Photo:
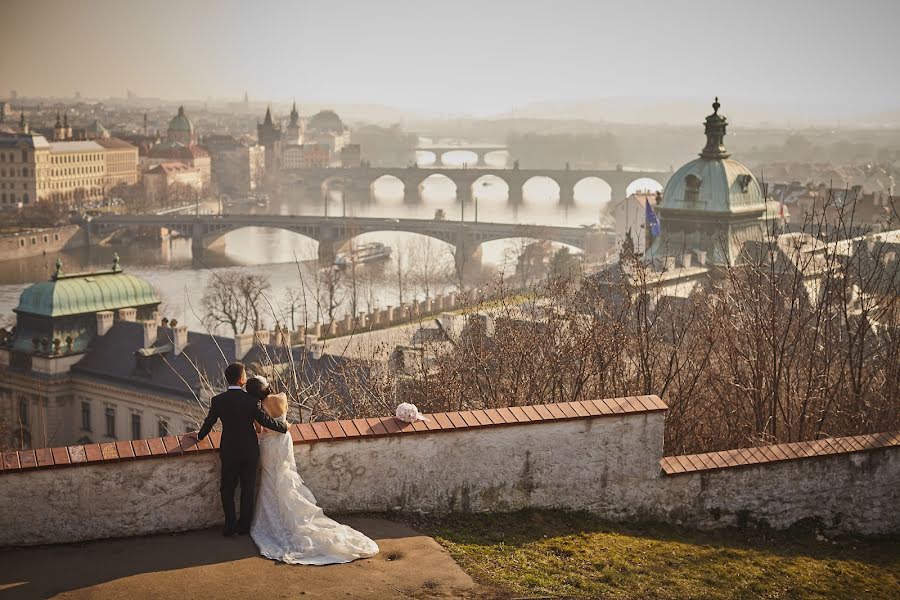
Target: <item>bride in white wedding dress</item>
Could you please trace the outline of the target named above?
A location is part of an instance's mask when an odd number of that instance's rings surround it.
[[[327,517],[317,505],[314,497],[297,472],[291,435],[263,429],[259,439],[260,452],[261,478],[256,510],[250,532],[262,555],[291,564],[319,565],[350,562],[357,559],[375,556],[379,550],[375,542],[360,532]],[[278,421],[285,422],[288,401],[283,393],[266,397],[262,408]]]

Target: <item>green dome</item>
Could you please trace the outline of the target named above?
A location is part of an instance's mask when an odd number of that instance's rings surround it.
[[[189,118],[186,117],[183,106],[180,106],[177,115],[170,120],[168,128],[172,131],[180,131],[193,132],[194,128],[192,123]]]
[[[739,212],[743,210],[760,210],[766,207],[761,187],[749,169],[739,162],[728,158],[709,159],[699,158],[684,165],[673,174],[665,188],[661,205],[664,210],[701,210],[707,212]],[[692,187],[697,193],[690,192]]]
[[[120,269],[106,272],[63,275],[59,272],[49,281],[41,282],[31,285],[22,292],[19,303],[14,312],[54,317],[118,310],[122,308],[139,307],[161,303],[150,283],[143,279],[123,273]]]

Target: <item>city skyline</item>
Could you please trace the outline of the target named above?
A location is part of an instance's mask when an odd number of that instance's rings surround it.
[[[729,105],[752,107],[762,115],[771,106],[774,113],[828,119],[855,118],[900,109],[900,83],[888,76],[900,45],[890,26],[900,14],[897,3],[876,0],[850,6],[835,2],[759,2],[744,16],[716,9],[715,2],[645,3],[635,7],[577,1],[537,7],[501,2],[482,4],[463,2],[442,6],[397,2],[381,4],[316,5],[275,0],[249,5],[203,1],[182,5],[165,0],[154,11],[97,0],[66,4],[40,0],[15,7],[0,26],[0,70],[5,74],[3,94],[12,89],[23,95],[71,97],[76,90],[89,97],[122,97],[128,88],[140,96],[166,99],[241,98],[246,90],[254,99],[283,102],[295,96],[307,102],[388,106],[414,114],[494,116],[522,111],[523,115],[550,116],[605,98],[612,105],[635,102],[652,109],[718,95],[729,98]],[[849,44],[848,22],[867,31],[867,44]],[[35,41],[34,29],[21,23],[40,25],[41,56],[23,50]],[[860,88],[879,89],[879,94],[860,94]]]

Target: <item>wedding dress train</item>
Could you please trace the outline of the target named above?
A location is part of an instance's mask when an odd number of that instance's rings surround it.
[[[328,518],[316,504],[316,500],[297,472],[291,436],[266,430],[260,437],[260,452],[261,476],[257,508],[251,527],[251,535],[263,556],[292,564],[319,565],[350,562],[357,559],[374,556],[379,550],[375,542],[356,530]]]

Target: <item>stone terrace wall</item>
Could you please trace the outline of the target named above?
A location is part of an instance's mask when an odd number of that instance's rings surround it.
[[[778,528],[803,519],[816,518],[834,529],[869,533],[899,531],[897,484],[900,479],[900,435],[881,436],[858,445],[835,443],[819,450],[762,461],[765,449],[714,454],[685,457],[661,457],[665,406],[655,395],[495,410],[443,413],[429,416],[429,421],[410,425],[388,418],[292,425],[298,469],[325,509],[331,511],[503,511],[529,507],[585,509],[611,519],[656,518],[709,527],[764,521]],[[194,447],[174,437],[5,453],[0,464],[0,546],[53,543],[195,529],[222,523],[218,491],[218,433]]]

